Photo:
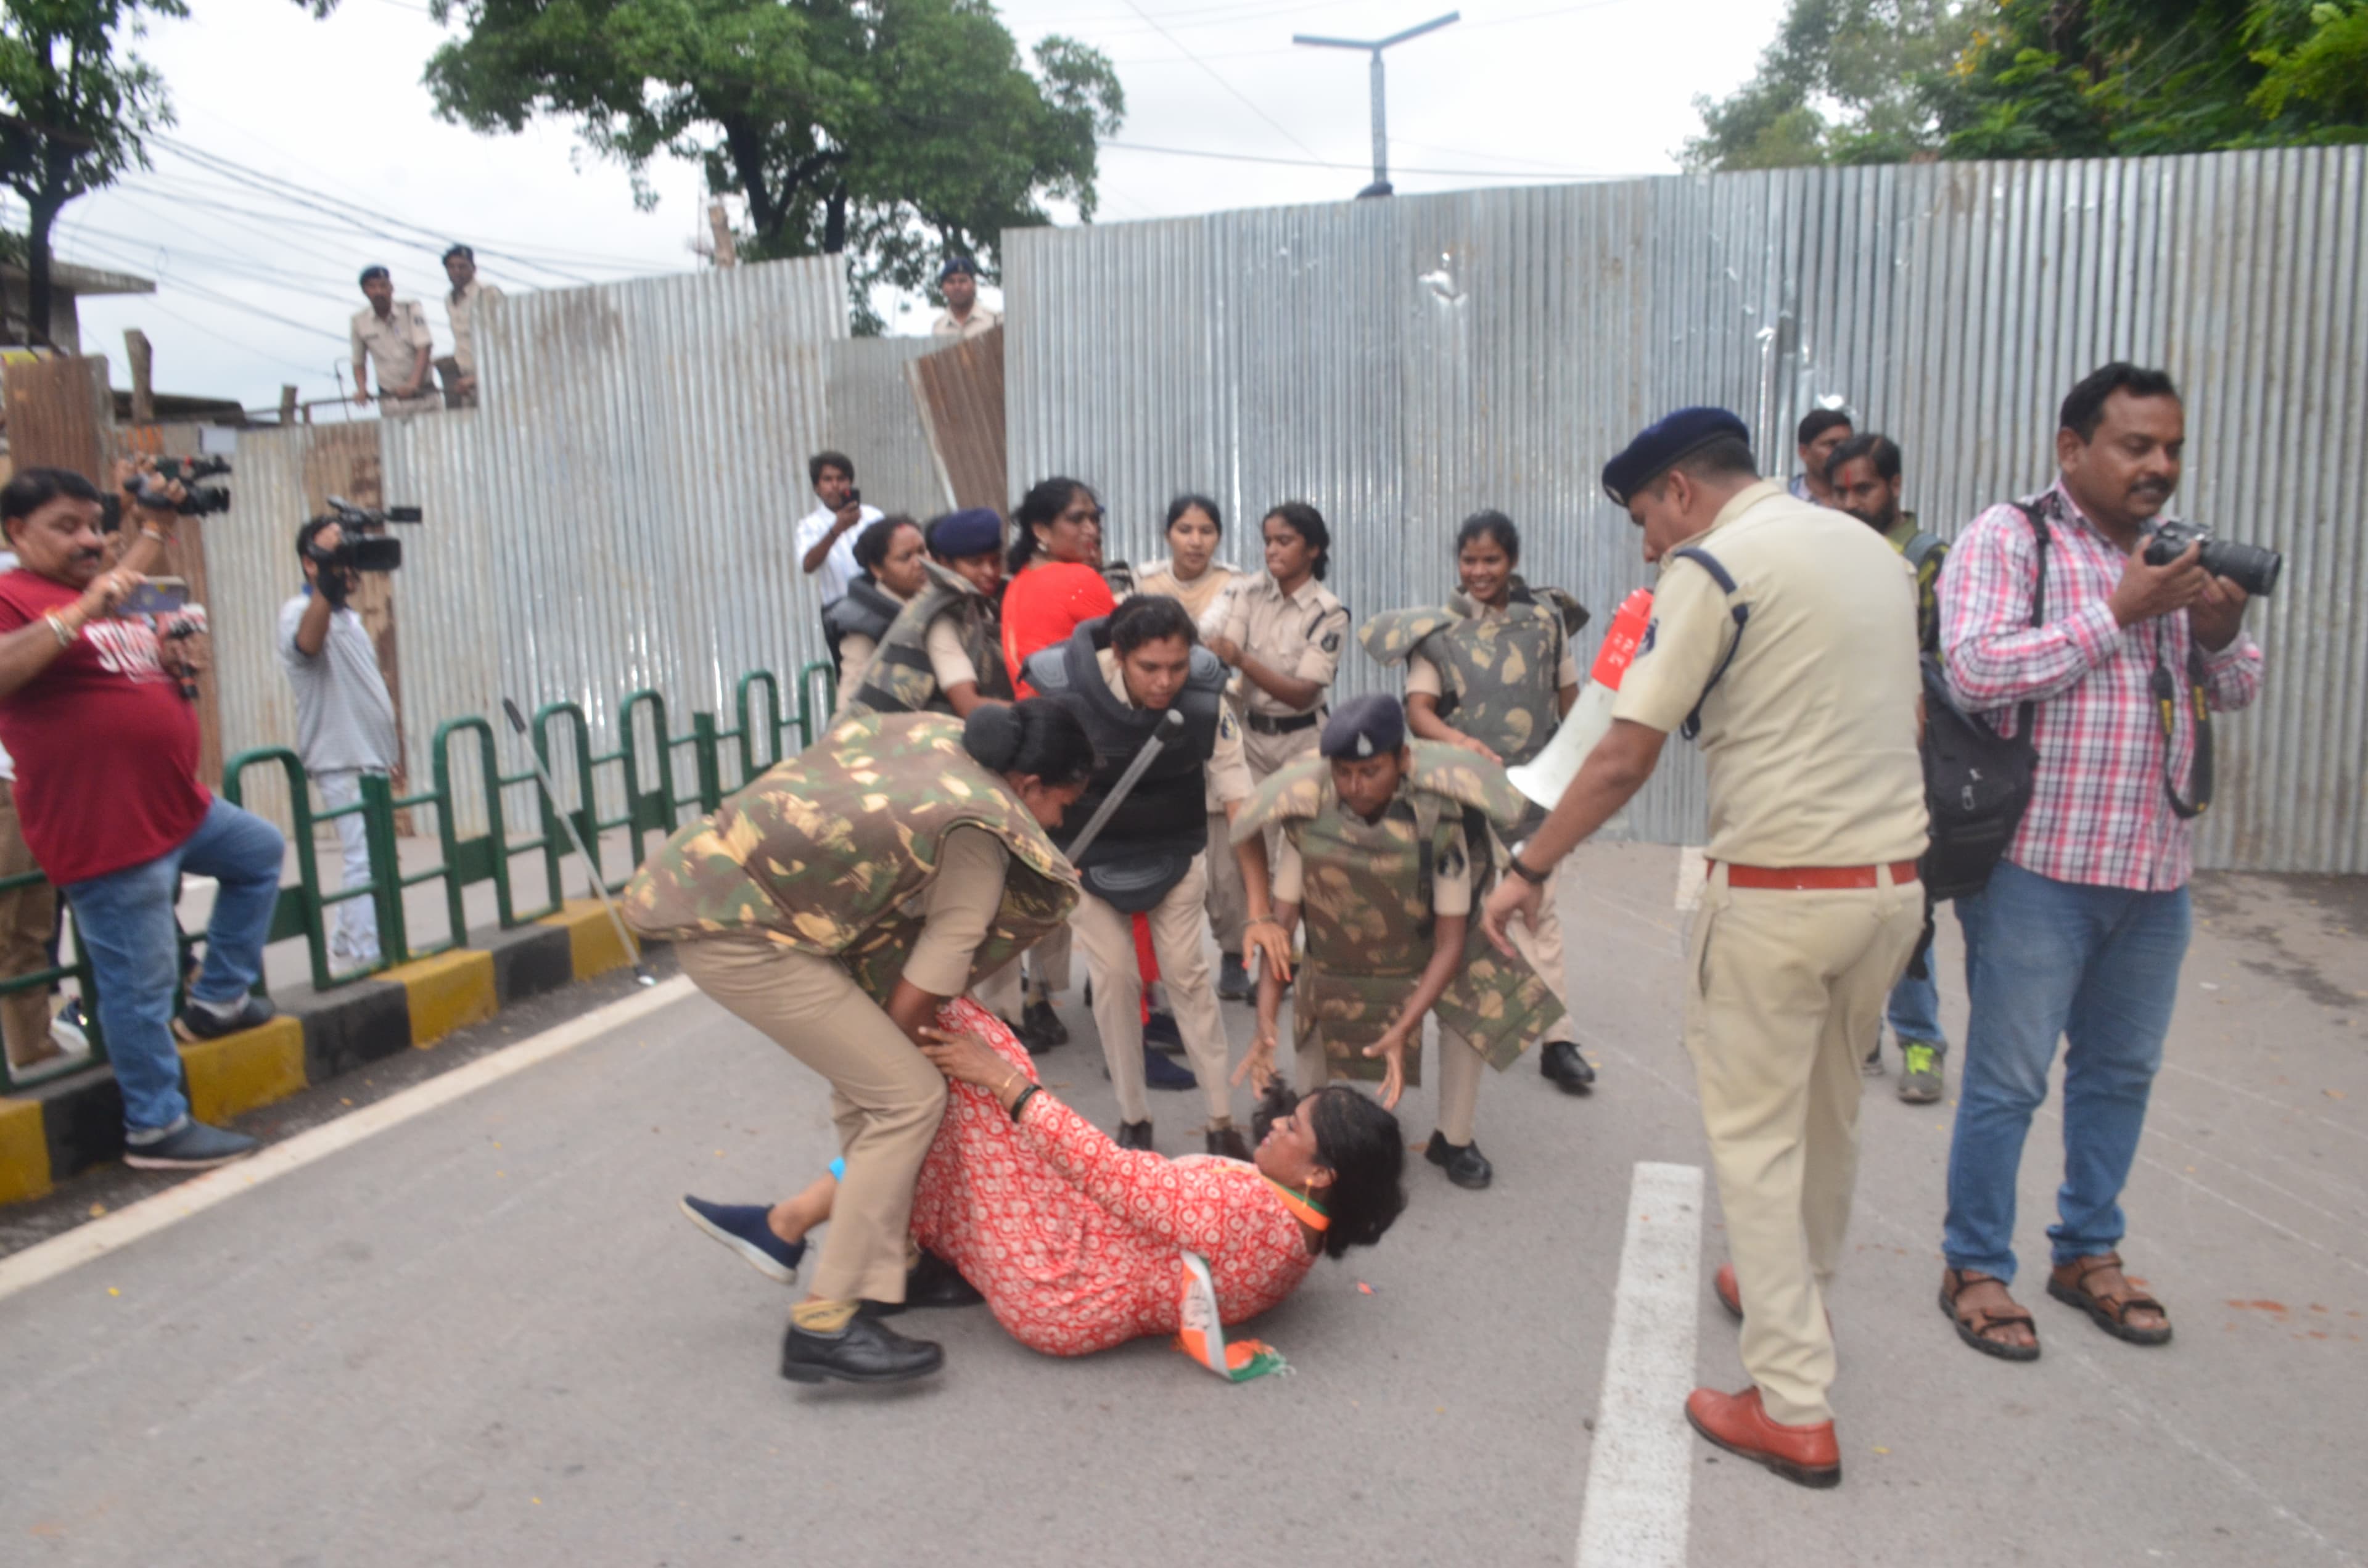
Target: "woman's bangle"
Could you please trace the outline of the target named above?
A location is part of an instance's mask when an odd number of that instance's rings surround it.
[[[1041,1085],[1030,1084],[1009,1108],[1009,1114],[1015,1124],[1019,1121],[1022,1109],[1031,1097],[1041,1091]]]

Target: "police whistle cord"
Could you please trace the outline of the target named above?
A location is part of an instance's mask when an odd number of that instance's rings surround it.
[[[1182,714],[1171,708],[1164,712],[1157,730],[1146,741],[1090,819],[1063,852],[1074,865],[1092,845],[1143,776],[1154,765],[1168,742],[1181,733],[1186,724]]]
[[[513,728],[527,744],[525,748],[531,770],[549,804],[586,869],[590,887],[604,909],[632,964],[638,986],[652,987],[657,983],[643,963],[641,952],[603,884],[599,866],[588,852],[573,819],[564,808],[556,790],[529,736],[526,720],[514,701],[506,697],[502,700],[503,709]]]

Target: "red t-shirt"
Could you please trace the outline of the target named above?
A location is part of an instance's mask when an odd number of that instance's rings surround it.
[[[1001,609],[1003,653],[1018,696],[1024,699],[1037,695],[1020,676],[1024,660],[1038,650],[1066,640],[1078,624],[1110,614],[1117,606],[1113,596],[1100,572],[1084,564],[1046,560],[1030,564],[1006,585]]]
[[[199,731],[194,710],[159,661],[155,632],[142,619],[95,619],[40,675],[0,703],[0,740],[16,762],[15,802],[25,841],[50,881],[63,886],[151,861],[184,842],[196,831],[211,806],[211,793],[198,781]],[[81,597],[78,590],[21,569],[0,576],[0,636],[40,621],[44,613],[63,611]]]

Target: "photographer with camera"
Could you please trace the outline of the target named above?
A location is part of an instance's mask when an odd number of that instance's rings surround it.
[[[27,845],[74,909],[77,939],[97,978],[97,1011],[124,1108],[127,1164],[142,1168],[199,1169],[251,1153],[256,1140],[192,1120],[182,1090],[172,1007],[180,972],[174,897],[181,873],[214,877],[219,886],[205,939],[205,961],[177,1026],[190,1039],[211,1039],[259,1025],[273,1015],[269,1003],[252,994],[279,890],[284,843],[271,824],[214,796],[198,780],[199,727],[189,702],[161,655],[158,631],[140,611],[148,580],[137,570],[108,564],[101,493],[73,471],[30,468],[0,487],[0,527],[23,564],[0,579],[0,739],[18,767],[15,801]],[[142,531],[168,532],[170,515],[142,507],[132,514]]]
[[[794,539],[803,572],[809,575],[819,574],[818,590],[825,610],[846,596],[852,582],[863,570],[855,558],[853,536],[861,528],[883,517],[880,508],[864,504],[857,488],[853,460],[843,453],[826,449],[813,455],[808,461],[810,482],[820,505],[795,525]]]
[[[356,545],[370,541],[348,539],[339,515],[313,517],[296,533],[296,548],[307,585],[280,609],[278,648],[296,700],[298,754],[330,811],[358,801],[363,775],[391,776],[399,760],[399,740],[393,700],[379,666],[374,643],[360,616],[347,602],[358,583]],[[381,958],[374,903],[357,897],[340,903],[336,928],[330,937],[331,957],[340,966],[371,966]],[[370,878],[366,822],[359,813],[335,819],[343,852],[343,886],[353,886]]]
[[[2018,1169],[2060,1037],[2066,1040],[2063,1180],[2047,1291],[2124,1342],[2157,1346],[2171,1337],[2169,1316],[2123,1273],[2121,1194],[2137,1150],[2191,932],[2192,820],[2208,804],[2212,785],[2210,712],[2245,708],[2261,687],[2263,653],[2240,626],[2248,599],[2274,586],[2279,558],[2254,547],[2205,543],[2199,529],[2157,520],[2180,479],[2185,433],[2182,403],[2168,374],[2117,361],[2090,373],[2063,401],[2055,440],[2059,481],[2040,496],[1987,509],[1958,539],[1939,585],[1943,665],[1956,705],[2022,741],[2031,775],[2027,804],[1984,889],[1956,900],[1966,944],[1971,1011],[1950,1163],[1941,1299],[1965,1344],[1991,1357],[2027,1362],[2040,1353],[2032,1318],[2010,1299]],[[1949,846],[1936,809],[1935,856]]]

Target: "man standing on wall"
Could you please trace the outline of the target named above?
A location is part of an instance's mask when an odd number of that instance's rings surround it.
[[[1002,315],[977,301],[977,266],[968,256],[955,256],[945,261],[939,277],[939,289],[947,307],[931,324],[934,336],[964,339],[977,336],[1002,324]]]
[[[396,299],[388,268],[372,265],[360,273],[360,288],[370,302],[351,318],[350,332],[355,402],[365,406],[371,401],[366,373],[375,366],[381,415],[388,415],[430,412],[442,408],[441,399],[428,390],[433,338],[420,301]]]
[[[452,362],[456,378],[452,389],[455,406],[472,407],[478,406],[479,388],[473,339],[477,307],[484,301],[502,298],[500,290],[479,279],[471,246],[456,244],[449,248],[441,260],[451,284],[447,301],[453,345]]]

